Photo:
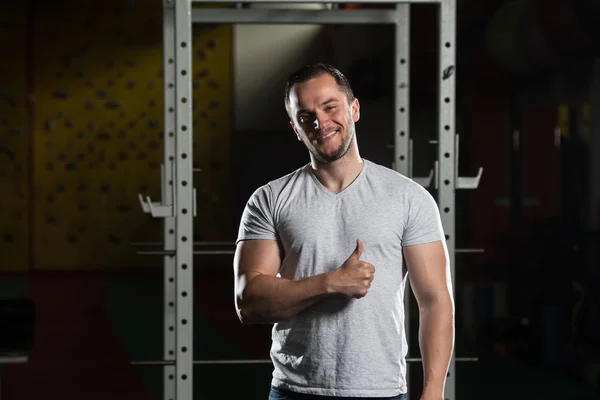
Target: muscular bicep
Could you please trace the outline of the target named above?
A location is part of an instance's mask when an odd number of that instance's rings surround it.
[[[412,289],[419,306],[423,307],[436,301],[441,299],[446,300],[452,297],[452,290],[451,275],[448,255],[446,246],[444,241],[438,241],[429,243],[414,245],[404,247],[404,256]]]
[[[258,275],[271,275],[275,276],[278,272],[281,264],[281,260],[280,247],[277,241],[273,240],[249,240],[239,242],[237,246],[234,258],[234,267],[237,277],[245,276],[252,277]]]
[[[236,306],[239,308],[239,303],[243,296],[244,291],[248,282],[257,276],[263,275],[276,276],[279,270],[282,260],[280,247],[277,241],[273,240],[249,240],[239,242],[236,249],[234,257],[234,284]]]

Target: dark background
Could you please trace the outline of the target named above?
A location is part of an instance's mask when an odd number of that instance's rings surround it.
[[[161,398],[162,376],[159,367],[133,367],[129,361],[162,359],[162,257],[138,256],[136,243],[162,241],[161,224],[140,211],[138,192],[159,200],[162,153],[162,17],[160,0],[49,1],[0,2],[0,298],[30,298],[36,303],[36,330],[29,363],[2,366],[2,399]],[[600,321],[598,237],[600,202],[600,75],[599,52],[600,2],[595,0],[458,0],[457,123],[460,136],[460,176],[474,176],[480,166],[485,170],[478,190],[457,192],[457,248],[484,249],[483,253],[456,255],[457,356],[479,358],[479,362],[457,364],[457,399],[596,399],[600,394]],[[303,62],[322,60],[336,65],[348,76],[363,107],[357,133],[362,157],[392,166],[394,33],[390,26],[285,27],[194,26],[194,155],[198,201],[195,235],[196,241],[234,241],[243,204],[257,187],[308,162],[308,154],[289,128],[282,102],[284,77]],[[241,326],[233,309],[231,256],[204,256],[195,258],[194,352],[197,360],[268,358],[270,326]],[[437,8],[432,5],[411,6],[411,134],[415,144],[414,175],[426,176],[435,159],[437,88]],[[194,368],[196,398],[266,398],[271,365],[211,365]],[[413,303],[410,356],[418,356],[416,333],[418,315]],[[411,389],[418,394],[421,368],[416,363],[411,370]]]

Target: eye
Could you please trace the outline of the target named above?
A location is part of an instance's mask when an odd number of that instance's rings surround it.
[[[326,109],[326,111],[331,111],[335,110],[336,107],[334,106],[327,106]]]

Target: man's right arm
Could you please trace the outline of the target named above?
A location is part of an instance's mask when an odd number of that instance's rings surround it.
[[[329,283],[327,273],[296,281],[276,277],[281,264],[281,255],[278,243],[274,240],[247,240],[238,243],[234,259],[234,289],[236,310],[241,323],[248,324],[275,323],[290,318],[305,309],[332,294]]]
[[[239,241],[234,258],[234,298],[236,311],[241,322],[245,324],[260,324],[273,323],[288,319],[314,304],[333,294],[337,294],[352,298],[360,298],[366,295],[373,279],[374,266],[359,259],[362,253],[362,243],[357,240],[357,247],[344,264],[335,270],[300,280],[291,280],[277,277],[281,262],[281,254],[279,244],[274,240],[249,240]]]

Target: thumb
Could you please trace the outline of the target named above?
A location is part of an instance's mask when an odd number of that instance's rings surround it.
[[[357,245],[352,255],[355,259],[360,259],[361,256],[363,251],[363,245],[361,241],[359,240],[357,240]]]

